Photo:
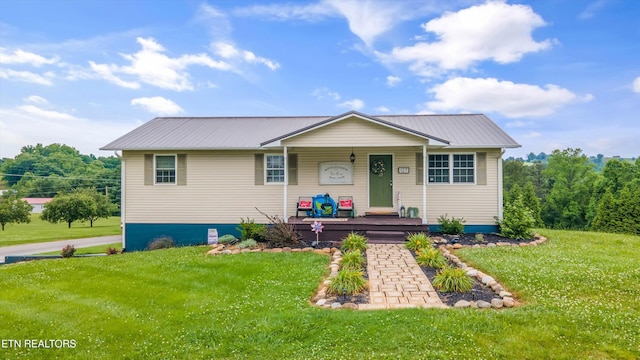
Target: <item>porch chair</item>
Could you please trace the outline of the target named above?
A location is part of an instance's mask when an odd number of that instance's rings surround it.
[[[337,209],[338,213],[338,217],[340,217],[340,212],[349,212],[348,217],[355,218],[354,209],[353,197],[351,196],[339,196],[338,199],[338,207]]]
[[[305,217],[310,212],[313,210],[313,198],[310,196],[300,196],[297,205],[296,217],[297,219],[300,211],[304,211],[305,213]]]

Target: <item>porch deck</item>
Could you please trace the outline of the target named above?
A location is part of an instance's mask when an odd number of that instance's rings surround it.
[[[360,233],[368,237],[370,243],[403,243],[407,233],[418,232],[429,232],[428,225],[422,224],[422,220],[418,218],[400,218],[397,216],[377,216],[367,216],[352,218],[303,218],[289,217],[288,222],[295,226],[296,230],[302,234],[305,241],[310,242],[315,240],[315,233],[312,232],[310,226],[316,220],[322,223],[324,227],[323,231],[320,235],[320,241],[333,241],[337,242],[351,232],[355,232]]]

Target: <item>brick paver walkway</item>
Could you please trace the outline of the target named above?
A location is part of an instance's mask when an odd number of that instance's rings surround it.
[[[367,251],[367,269],[370,287],[370,304],[360,304],[359,309],[381,309],[423,307],[446,307],[440,299],[426,276],[421,269],[408,249],[401,244],[369,244]]]

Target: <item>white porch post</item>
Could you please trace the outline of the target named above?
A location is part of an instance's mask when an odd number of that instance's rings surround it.
[[[283,203],[283,220],[286,224],[288,221],[287,212],[288,190],[288,150],[286,146],[283,148],[284,162],[284,175],[283,198],[284,196]]]
[[[119,155],[115,150],[115,154],[121,161],[121,190],[120,199],[121,199],[120,210],[121,214],[120,215],[121,219],[122,241],[121,239],[123,249],[125,248],[126,240],[126,186],[125,182],[126,176],[126,165],[125,160],[123,155]]]
[[[427,185],[426,187],[427,181],[427,146],[423,144],[423,154],[422,158],[423,164],[422,163],[423,168],[423,172],[422,177],[423,175],[422,194],[422,223],[427,225],[427,217],[426,213],[427,207]]]
[[[502,158],[505,152],[505,149],[501,149],[501,151],[497,161],[498,161],[498,197],[497,202],[498,200],[498,218],[502,220],[503,218],[503,163]]]

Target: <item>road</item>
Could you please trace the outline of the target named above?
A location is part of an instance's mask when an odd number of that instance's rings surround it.
[[[30,255],[54,251],[61,251],[62,248],[67,245],[72,245],[77,248],[89,247],[99,245],[104,245],[123,241],[121,235],[115,235],[113,236],[108,236],[88,238],[69,240],[64,240],[48,242],[26,244],[0,247],[0,263],[4,263],[5,256],[14,255]]]

